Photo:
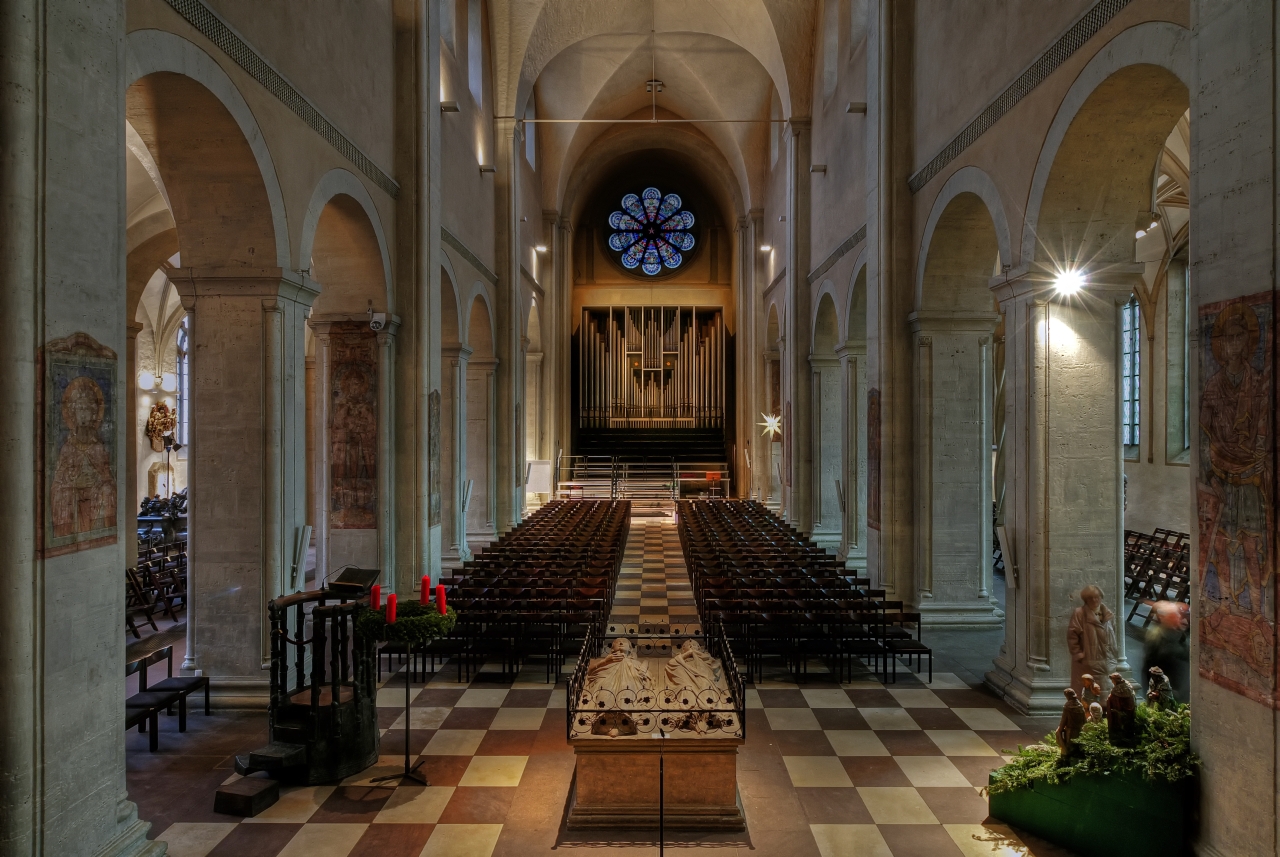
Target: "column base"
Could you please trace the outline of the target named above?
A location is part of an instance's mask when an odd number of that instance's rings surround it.
[[[917,608],[921,614],[924,626],[960,630],[968,629],[979,630],[987,630],[1003,627],[1005,614],[995,603],[984,601],[957,603],[937,602],[923,598]]]
[[[1032,716],[1058,715],[1062,712],[1063,688],[1070,684],[1070,678],[1055,678],[1046,674],[1045,678],[1028,681],[1023,677],[1009,673],[997,664],[993,664],[993,668],[984,675],[984,683],[999,695],[1013,708],[1021,714]]]
[[[839,531],[824,531],[814,530],[809,536],[816,546],[825,550],[833,552],[838,552],[841,546],[842,540],[842,533]]]
[[[136,805],[130,801],[122,800],[117,809],[118,822],[123,828],[96,853],[95,857],[163,857],[167,852],[167,845],[163,841],[149,840],[145,837],[152,827],[151,823],[138,819]]]
[[[212,708],[222,710],[267,710],[270,702],[270,680],[255,680],[239,678],[224,678],[210,677],[210,703]]]

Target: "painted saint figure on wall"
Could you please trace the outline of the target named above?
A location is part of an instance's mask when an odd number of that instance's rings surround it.
[[[1274,703],[1275,676],[1274,553],[1270,535],[1273,525],[1272,381],[1271,344],[1273,317],[1270,293],[1201,307],[1202,396],[1199,417],[1200,454],[1197,493],[1201,606],[1198,627],[1201,644],[1200,669],[1203,676],[1260,701]]]
[[[344,330],[335,325],[331,334],[332,360],[332,400],[329,437],[330,453],[330,525],[336,529],[376,529],[377,473],[376,339],[367,329]]]
[[[43,441],[41,445],[42,501],[41,553],[49,557],[116,542],[117,534],[116,410],[114,396],[116,365],[116,353],[84,333],[50,341],[41,354],[45,381],[42,393]]]

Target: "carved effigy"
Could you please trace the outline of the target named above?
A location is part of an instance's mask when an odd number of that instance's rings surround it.
[[[653,733],[658,730],[687,735],[719,734],[739,729],[735,703],[720,661],[705,650],[697,640],[689,639],[663,664],[658,659],[640,658],[629,639],[620,637],[613,640],[604,656],[589,661],[577,706],[578,710],[599,712],[575,728],[575,733],[614,737]]]

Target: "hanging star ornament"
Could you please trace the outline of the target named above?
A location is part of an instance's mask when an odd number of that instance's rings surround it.
[[[778,437],[782,432],[782,419],[781,415],[772,415],[761,413],[765,421],[760,424],[764,429],[762,436]]]

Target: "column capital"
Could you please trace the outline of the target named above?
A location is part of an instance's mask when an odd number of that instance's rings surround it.
[[[1069,300],[1072,296],[1061,296],[1055,286],[1060,275],[1059,271],[1037,264],[1023,266],[990,279],[989,287],[1001,303],[1012,300],[1030,300],[1037,303],[1047,303],[1053,300]],[[1082,276],[1084,284],[1073,297],[1092,296],[1120,303],[1125,301],[1143,279],[1145,265],[1141,263],[1117,263],[1092,267],[1085,265],[1075,269]]]
[[[127,340],[131,341],[136,340],[139,333],[143,330],[145,326],[142,322],[130,321],[126,325],[126,330]]]
[[[320,292],[320,285],[304,274],[277,267],[252,268],[242,267],[202,268],[184,267],[171,269],[167,273],[178,292],[186,309],[191,312],[200,297],[222,296],[227,297],[258,297],[272,301],[282,298],[311,307]]]
[[[840,359],[838,355],[821,355],[810,353],[808,360],[812,367],[817,368],[833,368],[839,365]]]
[[[443,358],[452,358],[456,359],[467,360],[471,357],[473,350],[469,345],[457,344],[452,345],[441,345],[441,354]]]
[[[993,312],[931,311],[911,312],[907,318],[910,329],[914,332],[970,332],[992,334],[1000,321],[1000,314]]]
[[[846,342],[839,345],[835,348],[835,352],[838,359],[842,361],[850,357],[867,357],[867,346],[865,342],[861,343]]]

